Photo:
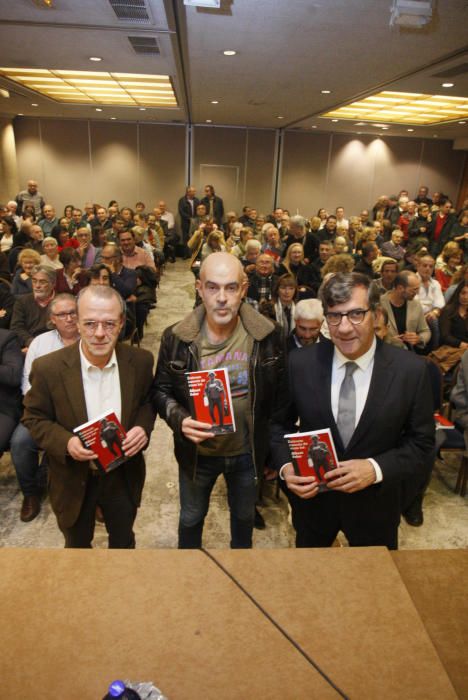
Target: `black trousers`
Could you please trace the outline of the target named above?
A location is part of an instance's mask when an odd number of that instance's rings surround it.
[[[100,506],[103,513],[106,528],[109,537],[108,542],[109,548],[126,549],[135,548],[135,539],[133,528],[137,510],[130,497],[129,491],[121,470],[118,468],[108,474],[90,472],[87,483],[85,496],[79,516],[73,526],[69,528],[61,528],[65,541],[65,548],[91,548],[94,534],[96,506]]]

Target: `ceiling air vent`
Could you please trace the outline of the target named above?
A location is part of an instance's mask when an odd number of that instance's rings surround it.
[[[109,0],[111,6],[118,19],[140,24],[149,22],[150,18],[145,4],[145,0]]]
[[[152,37],[143,37],[129,36],[128,38],[131,45],[134,50],[136,54],[145,54],[160,55],[160,50],[156,38]]]

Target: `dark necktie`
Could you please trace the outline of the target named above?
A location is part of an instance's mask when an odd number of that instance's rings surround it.
[[[338,406],[337,425],[344,447],[346,448],[351,438],[355,428],[356,416],[356,398],[355,385],[353,377],[353,373],[357,369],[358,365],[353,362],[346,362],[346,372],[340,388]]]

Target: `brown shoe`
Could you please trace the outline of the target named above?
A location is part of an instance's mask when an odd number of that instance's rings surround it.
[[[20,518],[22,522],[29,522],[36,518],[39,513],[41,509],[40,500],[36,494],[31,496],[25,496],[23,501],[20,514]]]

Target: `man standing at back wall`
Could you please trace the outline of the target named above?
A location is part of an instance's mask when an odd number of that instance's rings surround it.
[[[268,450],[269,419],[272,414],[283,369],[283,351],[278,332],[271,322],[242,301],[248,286],[240,261],[232,255],[220,252],[209,255],[202,265],[196,285],[203,303],[182,321],[164,330],[153,389],[154,406],[174,432],[175,453],[179,466],[180,494],[179,548],[198,548],[202,546],[202,532],[211,492],[219,475],[223,474],[226,481],[231,519],[231,548],[251,548],[258,472],[263,469]],[[237,432],[216,437],[211,431],[212,424],[196,421],[190,416],[189,391],[185,372],[211,369],[228,368]]]
[[[145,466],[142,451],[147,445],[154,422],[154,415],[147,397],[152,378],[153,356],[147,351],[117,342],[125,318],[124,303],[120,295],[112,288],[100,285],[85,287],[78,299],[78,326],[82,341],[71,346],[37,359],[33,364],[30,378],[31,388],[25,397],[25,412],[22,421],[40,448],[44,449],[49,459],[49,493],[51,505],[65,539],[65,547],[89,548],[93,539],[96,507],[101,507],[109,537],[109,548],[135,548],[133,527],[145,479]],[[121,445],[128,460],[110,473],[101,474],[94,462],[97,456],[83,445],[73,430],[80,425],[110,411],[117,415],[127,434]]]

